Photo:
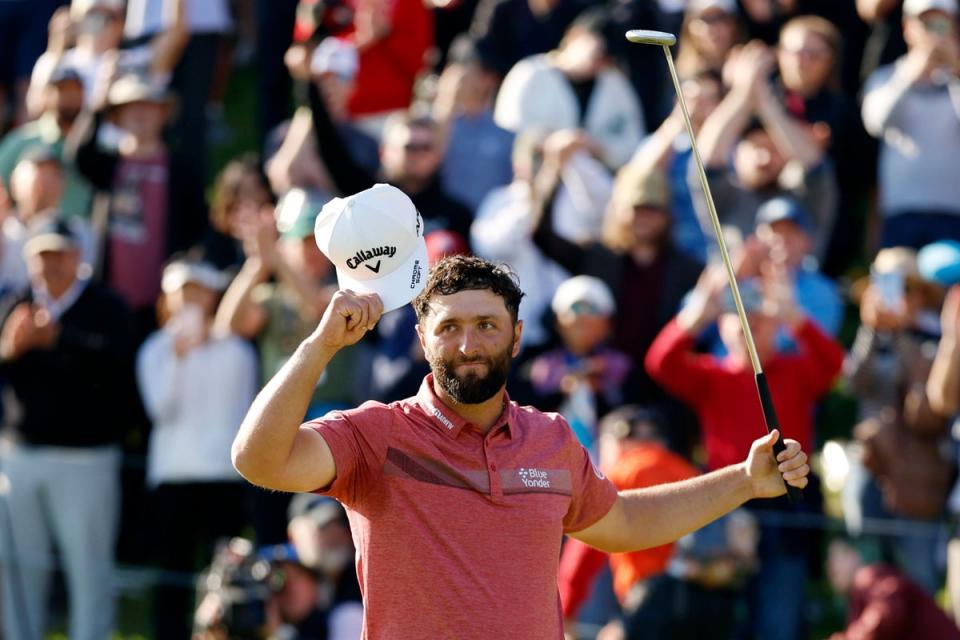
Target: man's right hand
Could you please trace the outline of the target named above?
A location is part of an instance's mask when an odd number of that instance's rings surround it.
[[[368,293],[357,293],[350,290],[341,290],[334,294],[322,317],[316,330],[314,336],[323,347],[334,351],[356,343],[369,331],[373,329],[383,313],[383,304],[378,294]]]

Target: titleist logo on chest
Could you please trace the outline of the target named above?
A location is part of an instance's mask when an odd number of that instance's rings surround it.
[[[351,269],[356,269],[363,263],[369,260],[380,257],[393,257],[398,249],[394,246],[384,246],[372,248],[367,250],[358,250],[355,255],[346,261],[346,265]]]

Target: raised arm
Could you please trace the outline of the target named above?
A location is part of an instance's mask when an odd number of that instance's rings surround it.
[[[948,291],[941,313],[942,335],[926,385],[926,390],[930,406],[935,412],[943,416],[951,416],[960,411],[960,286],[956,285]]]
[[[806,486],[809,469],[807,458],[796,441],[787,440],[785,449],[774,462],[773,445],[780,433],[775,431],[755,441],[745,462],[680,482],[621,492],[610,511],[599,521],[586,529],[570,534],[585,543],[608,552],[632,551],[666,544],[704,526],[752,499],[774,497],[784,494],[785,488],[781,476],[791,485],[802,489]]]
[[[377,295],[339,291],[332,299],[315,331],[301,343],[289,360],[258,394],[241,425],[232,447],[232,460],[237,471],[253,484],[280,491],[303,492],[327,486],[336,478],[336,466],[330,449],[321,435],[313,429],[301,425],[317,382],[330,361],[341,348],[354,344],[376,325],[383,311],[382,303]]]

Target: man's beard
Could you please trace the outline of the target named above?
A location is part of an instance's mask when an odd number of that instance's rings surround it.
[[[512,339],[510,344],[501,352],[491,357],[478,357],[470,359],[460,358],[453,360],[444,360],[438,356],[427,356],[435,379],[449,396],[460,404],[479,404],[495,396],[506,382],[509,372],[514,343]],[[457,375],[454,368],[465,363],[484,363],[489,371],[483,377],[472,372],[462,376]]]

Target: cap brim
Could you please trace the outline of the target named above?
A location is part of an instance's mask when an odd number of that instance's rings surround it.
[[[356,279],[337,267],[338,284],[341,290],[347,289],[361,293],[377,293],[381,299],[385,313],[406,305],[424,289],[428,272],[428,259],[425,241],[420,237],[415,249],[404,263],[391,273],[372,280],[362,280]]]
[[[23,250],[23,255],[33,255],[47,251],[65,251],[73,248],[76,245],[68,238],[54,234],[44,234],[32,238],[25,243]]]

